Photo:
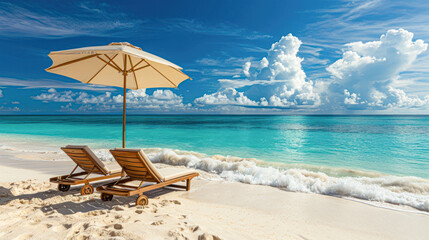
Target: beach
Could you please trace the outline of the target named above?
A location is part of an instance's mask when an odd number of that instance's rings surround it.
[[[193,181],[190,192],[165,188],[147,193],[149,206],[135,206],[135,197],[114,197],[112,202],[102,202],[98,193],[86,196],[80,196],[80,187],[72,187],[69,192],[59,192],[56,185],[48,182],[50,177],[68,173],[74,166],[64,153],[49,153],[29,150],[25,154],[9,149],[2,149],[0,153],[1,190],[0,195],[0,239],[201,239],[425,239],[429,234],[427,227],[429,216],[426,212],[405,207],[395,210],[392,205],[375,206],[364,202],[319,194],[292,192],[269,186],[256,185],[227,181],[216,174],[198,169],[200,176]],[[105,162],[111,168],[117,167],[114,162]],[[156,163],[158,169],[169,165]]]
[[[158,1],[135,1],[131,4],[111,0],[93,1],[6,1],[0,1],[0,32],[2,49],[0,71],[0,240],[53,239],[82,240],[135,240],[139,239],[210,240],[429,240],[429,40],[428,21],[429,1],[360,0],[356,1],[173,1],[163,4]]]

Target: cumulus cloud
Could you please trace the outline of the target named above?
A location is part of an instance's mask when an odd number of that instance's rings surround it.
[[[224,89],[210,95],[206,94],[202,97],[196,99],[195,103],[199,104],[214,105],[224,104],[229,105],[256,106],[266,107],[297,108],[305,105],[315,107],[321,104],[320,95],[315,91],[313,82],[307,79],[301,64],[303,59],[297,56],[300,47],[302,43],[299,39],[291,34],[288,34],[272,45],[267,54],[267,56],[256,62],[247,61],[243,66],[243,73],[246,79],[220,79],[219,81]],[[235,89],[245,87],[251,87],[246,91],[240,92]]]
[[[429,107],[429,95],[412,96],[403,89],[413,81],[405,78],[403,72],[409,72],[413,64],[420,55],[427,50],[427,44],[422,40],[413,40],[414,34],[403,29],[390,29],[376,41],[362,42],[353,42],[345,45],[342,56],[326,68],[326,73],[332,78],[313,81],[308,78],[302,66],[303,59],[299,57],[299,50],[302,43],[299,39],[291,34],[283,37],[272,45],[266,56],[258,61],[254,61],[254,57],[230,59],[228,63],[233,71],[225,71],[224,75],[229,75],[231,79],[218,79],[221,87],[218,91],[198,97],[193,101],[194,105],[183,103],[183,98],[169,90],[156,90],[150,95],[144,89],[135,91],[128,91],[127,97],[128,109],[149,109],[157,111],[193,111],[244,112],[249,111],[270,112],[280,112],[284,109],[305,109],[301,112],[338,112],[350,110],[380,110],[400,108],[406,109],[417,108],[425,109]],[[110,92],[96,95],[92,95],[85,92],[75,92],[69,91],[57,92],[54,88],[33,98],[40,101],[72,103],[64,106],[64,110],[72,109],[78,105],[84,110],[112,110],[121,109],[122,95],[114,95]],[[199,63],[209,66],[217,64],[220,60],[204,59]],[[241,61],[241,74],[237,76],[237,65]]]
[[[345,45],[342,57],[326,68],[327,72],[332,78],[328,81],[324,80],[312,81],[308,79],[301,64],[303,59],[298,56],[299,50],[302,43],[299,39],[291,34],[283,37],[271,46],[266,56],[259,61],[248,61],[243,65],[242,70],[243,79],[219,79],[221,90],[211,94],[205,94],[193,102],[199,105],[232,105],[268,108],[284,108],[326,110],[381,110],[393,108],[420,108],[429,106],[429,96],[413,96],[394,86],[406,86],[413,82],[403,77],[400,74],[409,70],[418,56],[427,50],[427,44],[422,40],[413,40],[413,34],[403,29],[391,29],[381,36],[379,40],[367,42],[353,42]]]
[[[40,100],[44,102],[73,102],[76,95],[76,94],[71,91],[68,91],[58,92],[54,89],[52,88],[47,91],[47,92],[33,97],[33,99],[38,100]]]
[[[141,89],[139,90],[133,90],[135,91],[130,90],[127,94],[127,102],[131,108],[139,109],[143,109],[145,108],[149,109],[170,110],[189,110],[192,106],[189,104],[183,104],[183,97],[179,96],[175,94],[170,90],[161,90],[159,89],[153,92],[152,95],[147,94],[145,89]],[[118,95],[114,97],[116,102],[122,102],[122,95]]]
[[[245,96],[243,92],[238,92],[236,89],[232,88],[227,88],[212,94],[205,94],[201,97],[196,99],[195,100],[194,102],[199,105],[229,105],[250,106],[257,106],[261,104],[259,103],[251,100],[247,97]]]
[[[61,107],[60,111],[71,111],[75,110],[82,111],[93,111],[97,110],[106,111],[114,111],[122,108],[123,96],[120,94],[114,96],[111,92],[107,92],[97,95],[88,94],[87,92],[79,92],[65,91],[59,92],[54,89],[49,89],[47,92],[33,97],[33,99],[45,102],[67,102],[69,103]],[[137,109],[158,110],[162,111],[171,110],[190,110],[192,105],[183,103],[183,98],[175,94],[170,90],[156,90],[151,94],[147,94],[145,89],[141,89],[139,90],[129,90],[127,93],[127,109]],[[74,102],[78,108],[74,109],[72,107]]]
[[[427,44],[421,39],[413,41],[413,33],[407,31],[403,29],[391,29],[381,36],[379,40],[364,43],[362,42],[355,42],[346,44],[342,57],[327,68],[327,71],[331,73],[334,79],[333,85],[337,89],[343,89],[344,93],[343,98],[344,105],[360,105],[368,107],[390,108],[393,107],[420,107],[428,104],[427,100],[427,96],[423,99],[416,96],[408,96],[403,90],[392,87],[399,83],[403,85],[409,80],[400,78],[400,73],[410,68],[413,63],[420,54],[427,50]]]

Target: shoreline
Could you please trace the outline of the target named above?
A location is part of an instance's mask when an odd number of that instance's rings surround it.
[[[217,155],[209,156],[201,153],[159,148],[145,148],[145,152],[154,163],[172,165],[171,166],[192,168],[206,173],[210,173],[212,177],[226,181],[237,182],[254,185],[264,185],[278,188],[284,190],[294,192],[312,193],[340,198],[363,203],[373,206],[401,211],[429,213],[429,179],[425,179],[411,176],[401,176],[387,175],[376,172],[365,172],[350,169],[314,166],[307,168],[301,166],[295,167],[280,163],[270,163],[259,160]],[[0,155],[5,154],[20,159],[54,162],[69,161],[69,157],[50,143],[45,145],[45,141],[36,141],[16,137],[6,144],[0,142]],[[107,149],[92,148],[96,155],[102,160],[109,164],[116,164]]]
[[[99,192],[89,196],[80,196],[78,187],[72,187],[71,191],[64,193],[57,192],[56,185],[47,182],[47,177],[69,172],[73,165],[72,161],[18,160],[7,154],[0,152],[0,170],[20,178],[10,182],[6,175],[0,177],[0,219],[12,217],[18,220],[0,225],[0,237],[7,239],[47,238],[60,237],[66,239],[78,238],[92,235],[100,238],[119,237],[126,239],[139,239],[143,238],[156,239],[197,239],[201,236],[207,236],[203,239],[237,239],[423,239],[429,234],[425,224],[429,221],[429,215],[416,212],[408,212],[371,206],[361,202],[325,195],[285,191],[274,187],[225,181],[220,178],[216,180],[207,180],[217,175],[199,171],[203,175],[192,182],[191,191],[171,191],[167,189],[148,193],[149,205],[145,207],[135,206],[135,197],[115,197],[113,202],[102,202],[99,198]],[[155,163],[157,168],[167,167],[165,164]],[[27,235],[31,232],[37,232],[37,235]]]
[[[384,172],[382,172],[375,170],[360,168],[356,168],[341,166],[321,165],[301,163],[293,163],[275,162],[263,160],[251,157],[244,157],[233,155],[223,155],[217,154],[211,155],[206,153],[183,149],[169,148],[161,148],[149,147],[147,148],[141,148],[146,151],[157,152],[164,150],[170,150],[180,154],[188,154],[195,155],[199,157],[220,158],[224,159],[226,161],[251,161],[262,167],[272,167],[280,169],[295,168],[327,173],[331,176],[344,177],[350,176],[351,177],[377,177],[382,176],[405,177],[410,177],[417,178],[429,181],[429,177],[424,177],[412,175]],[[22,152],[38,153],[43,154],[51,152],[57,154],[63,152],[57,147],[69,144],[74,145],[72,144],[78,145],[88,139],[77,139],[73,138],[71,143],[69,138],[66,143],[58,143],[57,140],[64,139],[51,136],[21,134],[14,134],[8,133],[0,135],[0,150],[6,150]],[[97,142],[90,142],[90,147],[94,150],[103,150],[107,153],[109,149],[101,145]],[[5,139],[12,139],[12,143],[4,144]],[[109,153],[108,155],[109,161],[113,161]],[[22,144],[26,149],[21,148]],[[101,156],[102,158],[107,156]]]
[[[34,178],[31,179],[46,180],[53,176],[67,174],[75,165],[72,161],[67,158],[53,161],[53,160],[44,159],[46,160],[37,159],[37,155],[31,153],[14,155],[6,155],[5,152],[0,150],[0,156],[6,156],[10,159],[11,157],[13,161],[4,161],[6,158],[0,157],[0,168],[4,170],[9,169],[13,172],[16,170],[25,171],[33,174]],[[404,206],[399,206],[386,203],[384,204],[380,203],[376,203],[366,200],[340,196],[318,194],[314,193],[301,193],[303,194],[313,194],[346,200],[367,205],[373,207],[408,213],[421,214],[429,216],[429,212],[427,212]],[[215,174],[206,173],[202,171],[198,172],[206,178],[202,179],[209,182],[214,181],[225,183],[237,183],[247,185],[249,184],[230,181],[226,181]],[[20,178],[10,178],[4,175],[0,177],[0,183],[16,181],[21,181],[28,180],[28,174],[22,174],[19,176],[14,176]],[[102,161],[111,169],[116,169],[120,166],[114,162],[110,162]],[[167,167],[178,167],[164,164],[155,163],[156,166]],[[289,191],[282,189],[278,190],[294,193],[300,193],[300,192]],[[255,186],[261,186],[275,188],[270,186],[260,185]],[[12,179],[12,181],[4,181],[8,179]],[[9,171],[1,171],[5,173]],[[35,167],[37,169],[31,169]]]

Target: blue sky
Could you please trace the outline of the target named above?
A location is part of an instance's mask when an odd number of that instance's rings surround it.
[[[75,80],[49,73],[44,70],[52,64],[48,52],[81,47],[106,45],[112,42],[129,42],[178,65],[194,80],[182,82],[177,89],[153,89],[129,91],[129,113],[278,114],[297,114],[398,113],[429,114],[429,54],[426,46],[429,41],[429,3],[425,1],[318,1],[125,1],[4,1],[0,2],[0,101],[0,114],[35,114],[58,113],[65,114],[88,113],[120,113],[120,103],[114,99],[123,92],[117,88],[83,84]]]

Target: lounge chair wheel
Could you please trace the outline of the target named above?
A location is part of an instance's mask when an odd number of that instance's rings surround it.
[[[58,190],[64,192],[65,192],[69,191],[70,187],[70,185],[60,184],[58,184]]]
[[[138,197],[136,201],[136,205],[148,205],[148,198],[144,195],[142,195]]]
[[[104,201],[111,201],[113,199],[113,195],[104,193],[101,193],[101,200]]]
[[[90,184],[85,184],[81,189],[81,195],[89,195],[93,193],[94,191],[93,185],[92,187]]]

